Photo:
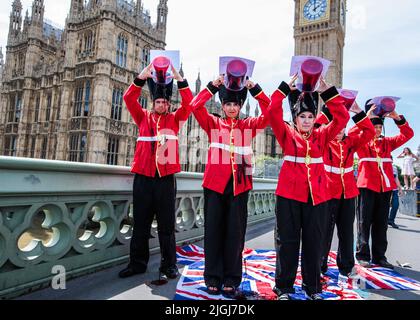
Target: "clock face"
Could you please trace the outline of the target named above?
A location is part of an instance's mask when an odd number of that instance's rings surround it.
[[[327,0],[308,0],[304,6],[303,11],[304,18],[310,21],[315,21],[321,19],[326,16],[328,5]]]

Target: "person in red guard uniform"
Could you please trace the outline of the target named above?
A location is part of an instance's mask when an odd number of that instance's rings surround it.
[[[395,99],[382,97],[379,99],[375,98],[366,102],[366,109],[370,109],[372,105],[376,105],[375,112],[376,117],[370,118],[375,128],[375,137],[358,150],[359,162],[357,185],[360,192],[357,209],[358,234],[356,258],[361,266],[368,267],[372,264],[386,268],[393,269],[393,265],[386,259],[388,218],[391,194],[396,187],[395,181],[393,173],[391,152],[402,146],[414,136],[414,132],[404,117],[395,111]],[[399,135],[392,137],[384,137],[382,134],[385,117],[393,119],[400,131]],[[370,234],[372,237],[372,250],[371,252],[369,242]],[[391,110],[386,108],[391,105]]]
[[[359,193],[357,186],[353,168],[354,164],[354,154],[361,146],[369,142],[375,136],[375,129],[368,116],[359,106],[355,101],[356,95],[353,100],[342,95],[345,101],[346,107],[350,112],[355,113],[353,120],[356,125],[350,130],[347,136],[344,129],[340,132],[335,139],[330,142],[324,153],[324,164],[327,176],[328,189],[330,193],[331,199],[328,204],[328,208],[325,237],[325,248],[322,260],[321,271],[324,275],[328,270],[328,256],[331,246],[335,226],[337,225],[337,232],[339,241],[337,259],[337,265],[339,270],[338,285],[346,288],[355,263],[354,258],[354,240],[353,227],[355,218],[356,200]],[[332,116],[327,107],[324,106],[323,111],[317,118],[316,125],[328,124],[332,120]],[[368,113],[373,112],[373,107]],[[357,128],[357,132],[351,133],[356,130]]]
[[[118,274],[123,278],[146,272],[149,259],[149,242],[151,227],[155,214],[156,217],[161,256],[161,260],[159,272],[171,279],[178,277],[178,270],[176,264],[175,215],[176,183],[175,174],[181,171],[178,152],[178,134],[180,127],[188,118],[191,112],[190,106],[193,96],[187,83],[165,57],[158,57],[137,76],[124,95],[124,101],[139,130],[136,150],[131,170],[135,175],[133,187],[133,216],[134,220],[133,231],[130,247],[130,260],[128,266]],[[170,104],[173,88],[173,79],[167,78],[168,68],[172,68],[173,76],[177,81],[178,89],[182,99],[180,108],[170,113]],[[146,110],[139,102],[143,87],[147,82],[153,102],[153,111]]]
[[[284,162],[280,172],[276,193],[277,197],[276,206],[276,246],[277,254],[275,284],[273,290],[278,296],[278,300],[291,300],[295,292],[294,285],[298,268],[300,243],[302,237],[302,251],[301,264],[303,282],[302,287],[308,298],[314,300],[323,300],[320,277],[321,269],[322,244],[325,231],[326,204],[330,199],[327,187],[327,179],[324,166],[323,155],[328,145],[346,125],[350,117],[344,106],[344,101],[335,87],[329,87],[321,76],[322,69],[317,58],[310,58],[302,64],[303,79],[302,92],[295,88],[293,84],[298,76],[296,75],[290,84],[282,82],[278,89],[272,95],[268,113],[273,131],[284,153]],[[318,90],[322,98],[333,116],[332,122],[317,129],[314,127],[318,107],[318,93],[313,90],[321,77],[321,84]],[[283,101],[288,95],[293,122],[289,124],[283,118]],[[315,69],[320,69],[315,80],[305,72],[310,72]]]
[[[233,58],[220,59],[225,68],[220,73],[225,74],[212,82],[193,99],[192,106],[193,114],[203,130],[207,133],[209,140],[208,162],[206,166],[203,180],[205,225],[204,238],[205,265],[204,278],[208,293],[214,295],[222,294],[230,296],[235,296],[242,279],[242,253],[244,246],[248,212],[247,204],[249,192],[252,188],[252,139],[268,125],[268,120],[264,114],[270,102],[259,85],[247,80],[250,76],[250,61],[242,58]],[[262,116],[240,119],[240,111],[246,100],[248,91],[257,99],[262,110]],[[224,115],[219,117],[208,113],[205,105],[218,91]]]

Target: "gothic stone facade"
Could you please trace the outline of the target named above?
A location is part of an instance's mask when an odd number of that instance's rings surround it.
[[[129,165],[133,156],[136,141],[137,129],[122,101],[123,93],[141,68],[149,63],[150,49],[165,49],[167,10],[167,0],[159,0],[157,22],[152,23],[149,13],[143,9],[141,0],[128,2],[124,0],[72,0],[69,14],[63,31],[44,20],[44,0],[33,0],[31,17],[27,12],[22,25],[22,6],[20,0],[15,0],[12,5],[5,66],[3,73],[0,112],[0,154],[12,156],[75,161],[117,165]],[[150,107],[150,101],[146,89],[141,101]]]

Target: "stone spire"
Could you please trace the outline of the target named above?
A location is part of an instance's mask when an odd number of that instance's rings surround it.
[[[166,30],[167,18],[168,14],[168,10],[167,1],[169,0],[159,0],[159,3],[157,9],[157,28],[161,30]]]
[[[246,105],[246,117],[249,117],[250,115],[250,105],[249,98]]]
[[[83,8],[83,0],[71,0],[70,11],[70,17],[76,17],[82,12]]]
[[[8,44],[11,39],[16,39],[19,35],[21,31],[22,19],[22,5],[20,0],[14,0],[13,4],[12,5],[12,11],[10,15],[9,34],[8,39]]]
[[[32,6],[32,25],[43,26],[44,18],[44,10],[45,12],[44,0],[34,0]]]
[[[195,94],[197,95],[201,90],[201,86],[202,84],[200,76],[200,72],[198,72],[198,77],[196,81],[196,85]]]

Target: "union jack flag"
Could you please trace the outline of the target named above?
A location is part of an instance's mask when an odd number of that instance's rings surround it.
[[[356,264],[357,275],[351,279],[345,288],[338,285],[338,269],[336,263],[336,252],[330,252],[328,264],[329,268],[328,272],[323,278],[323,297],[327,300],[362,300],[360,289],[412,290],[420,290],[420,282],[407,278],[394,271],[378,267],[366,269]],[[274,285],[276,254],[274,250],[261,250],[245,249],[243,253],[243,279],[239,288],[242,298],[250,300],[275,300],[276,296],[272,289]],[[177,285],[175,300],[224,300],[229,299],[222,295],[216,296],[207,294],[203,276],[204,270],[204,250],[196,244],[177,248],[178,263],[185,265],[182,275]],[[306,294],[301,290],[302,281],[301,271],[299,266],[295,283],[296,294],[292,295],[294,300],[307,300]]]

